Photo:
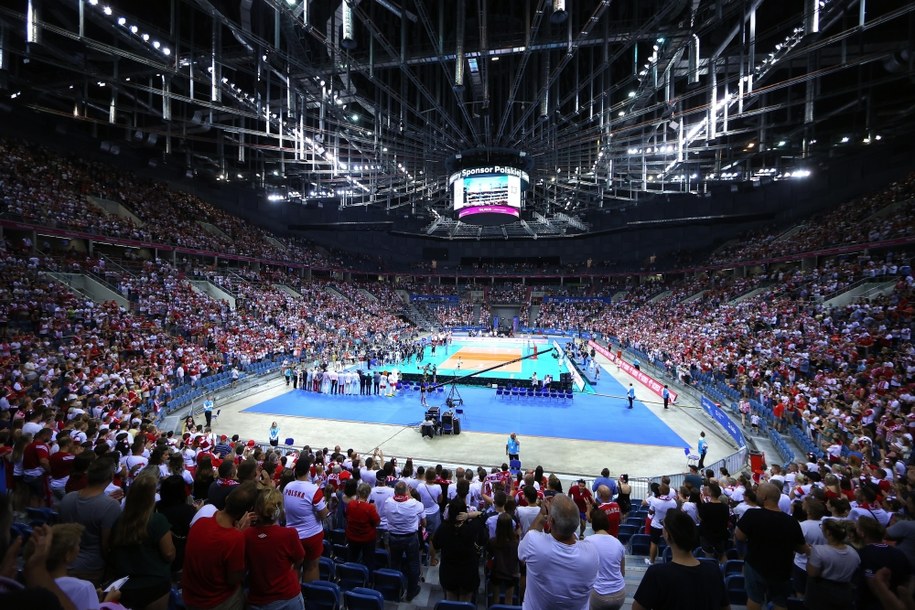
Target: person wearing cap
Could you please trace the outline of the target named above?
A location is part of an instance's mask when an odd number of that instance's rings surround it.
[[[232,451],[232,448],[228,441],[227,435],[223,434],[219,436],[218,442],[214,448],[214,453],[217,454],[220,459],[222,459]]]
[[[633,409],[633,405],[635,398],[635,392],[634,387],[632,383],[630,383],[627,391],[628,409]]]

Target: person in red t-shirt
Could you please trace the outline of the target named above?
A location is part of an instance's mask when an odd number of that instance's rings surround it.
[[[183,596],[187,610],[207,610],[217,607],[227,610],[243,610],[245,603],[242,585],[245,573],[245,530],[249,527],[254,513],[248,512],[253,508],[258,492],[255,482],[248,482],[236,487],[226,498],[225,508],[216,512],[213,517],[201,518],[191,528],[186,541],[184,567],[182,578]]]
[[[47,484],[47,478],[50,471],[50,450],[48,444],[51,440],[53,432],[50,428],[43,428],[36,435],[33,441],[25,447],[23,454],[23,480],[27,485],[30,491],[30,507],[47,506],[49,502],[49,492]]]
[[[600,502],[596,507],[608,516],[608,524],[607,531],[610,534],[618,538],[621,518],[621,513],[620,508],[617,502],[612,501],[612,493],[609,487],[605,485],[600,485],[597,490],[598,498]]]
[[[245,557],[249,573],[248,581],[249,587],[247,602],[252,609],[282,602],[281,608],[302,607],[304,603],[299,585],[299,573],[305,554],[295,529],[283,527],[276,523],[283,509],[284,499],[282,493],[274,488],[260,493],[255,504],[256,525],[245,530]]]
[[[578,508],[580,516],[580,528],[579,539],[584,539],[584,532],[586,525],[587,514],[593,505],[594,501],[592,493],[587,487],[584,479],[579,479],[577,485],[570,488],[568,494],[574,502]]]
[[[69,434],[61,433],[57,437],[58,447],[58,451],[53,454],[49,459],[50,489],[54,496],[59,500],[66,494],[65,490],[74,461],[76,456],[73,452],[73,442]]]
[[[367,502],[372,489],[368,484],[362,483],[358,486],[356,497],[346,504],[346,536],[348,548],[348,560],[352,562],[359,562],[369,567],[369,574],[374,571],[374,559],[376,538],[377,534],[376,529],[380,523],[380,518],[375,505]]]

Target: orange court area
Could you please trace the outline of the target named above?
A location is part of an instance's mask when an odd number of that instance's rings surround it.
[[[462,347],[439,365],[439,369],[461,370],[470,372],[488,368],[500,363],[516,359],[522,356],[521,349],[492,348],[488,349]],[[495,370],[513,373],[522,372],[522,362],[514,362]]]

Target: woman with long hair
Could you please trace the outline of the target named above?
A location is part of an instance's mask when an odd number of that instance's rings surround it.
[[[110,570],[115,577],[130,576],[129,580],[121,587],[121,603],[134,610],[165,610],[168,606],[171,583],[171,564],[176,554],[168,519],[164,515],[155,512],[155,495],[158,482],[157,470],[150,469],[136,478],[129,488],[123,512],[113,527],[108,557]]]
[[[424,507],[424,515],[426,522],[426,530],[429,536],[433,537],[441,524],[441,504],[443,496],[441,486],[436,483],[436,474],[435,470],[430,468],[423,473],[424,482],[417,485],[416,490]],[[437,549],[435,545],[431,545],[429,550],[430,566],[438,566]]]
[[[850,610],[855,607],[855,596],[852,582],[861,560],[856,550],[845,542],[848,536],[848,522],[836,519],[823,519],[820,526],[827,544],[811,546],[807,566],[808,576],[804,601],[808,610]]]
[[[160,488],[160,499],[156,506],[157,511],[166,517],[169,523],[176,552],[175,558],[172,562],[171,569],[173,575],[182,569],[184,556],[184,549],[191,522],[198,508],[188,502],[187,485],[181,476],[172,474],[161,481]],[[177,458],[180,464],[180,456],[172,456]]]
[[[485,540],[485,529],[478,513],[468,513],[466,504],[461,498],[455,498],[448,504],[448,518],[438,529],[432,539],[432,547],[441,553],[441,565],[439,571],[440,583],[444,591],[446,600],[459,601],[470,601],[479,584],[479,564],[480,560],[478,548]]]
[[[257,518],[256,524],[245,530],[245,555],[248,572],[248,609],[256,610],[304,610],[304,605],[299,582],[299,574],[305,555],[296,530],[278,525],[284,506],[283,494],[275,489],[266,489],[258,495],[254,508]]]
[[[216,479],[216,474],[213,467],[211,458],[205,455],[200,461],[196,469],[193,481],[193,496],[195,500],[201,500],[206,501],[209,491],[209,487]]]
[[[520,567],[518,556],[519,537],[515,522],[509,514],[503,512],[498,516],[496,521],[495,536],[489,539],[487,546],[491,562],[491,567],[489,579],[489,605],[500,603],[499,597],[500,591],[504,591],[504,603],[508,605],[513,604],[514,589],[520,575]]]
[[[11,486],[12,490],[13,505],[16,510],[23,510],[28,502],[28,486],[23,483],[23,460],[25,447],[31,443],[33,435],[21,433],[15,440],[8,460],[12,463],[13,483]]]
[[[620,514],[621,522],[625,521],[631,509],[631,494],[632,488],[629,482],[628,474],[621,474],[618,481],[618,490],[617,502],[620,508]]]
[[[179,476],[190,489],[194,483],[194,478],[186,468],[183,458],[178,452],[170,456],[167,461],[167,471],[164,475],[164,479],[170,476]]]

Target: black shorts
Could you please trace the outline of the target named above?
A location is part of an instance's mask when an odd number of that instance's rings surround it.
[[[512,587],[516,585],[518,577],[510,578],[505,578],[494,576],[490,576],[490,585],[493,587]]]
[[[658,528],[650,527],[649,537],[650,535],[650,541],[656,545],[659,544],[662,537],[662,528]]]
[[[704,537],[700,537],[700,546],[706,553],[713,554],[717,557],[726,553],[727,543],[726,539],[712,539]]]

